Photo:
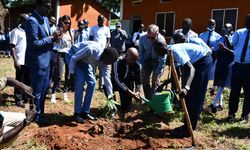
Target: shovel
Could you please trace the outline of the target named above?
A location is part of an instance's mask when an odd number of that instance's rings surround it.
[[[188,113],[186,105],[185,100],[184,98],[180,98],[181,104],[184,111],[184,115],[186,120],[189,132],[190,136],[191,134],[192,144],[192,148],[188,148],[191,149],[195,149],[195,145],[196,147],[194,136],[192,127],[191,122],[189,117],[189,113]],[[181,88],[178,80],[177,73],[175,69],[174,62],[174,58],[172,52],[172,50],[168,50],[168,54],[170,61],[171,71],[172,75],[173,75],[177,90],[180,91],[181,91]]]

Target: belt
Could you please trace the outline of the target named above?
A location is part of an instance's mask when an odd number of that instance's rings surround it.
[[[208,57],[212,56],[210,55],[206,55],[204,56],[194,63],[193,65],[198,64],[200,63]]]

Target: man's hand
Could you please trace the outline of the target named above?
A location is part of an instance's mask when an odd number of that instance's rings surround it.
[[[34,121],[36,112],[35,109],[31,109],[33,110],[27,110],[25,111],[26,119],[26,125],[28,125],[32,122]]]
[[[157,87],[156,92],[162,92],[164,87],[164,84],[161,84],[161,85]]]
[[[141,101],[140,98],[139,94],[141,93],[137,92],[131,92],[133,91],[129,92],[132,97],[137,101]]]
[[[20,86],[19,86],[22,91],[29,96],[33,98],[36,98],[31,94],[33,93],[33,89],[30,87],[22,83],[21,82]]]
[[[14,61],[14,66],[16,70],[19,70],[21,68],[20,64],[16,61]]]
[[[220,42],[218,44],[220,48],[225,49],[226,49],[226,45],[225,47],[224,43]]]
[[[62,28],[58,28],[54,33],[53,31],[52,38],[52,39],[56,40],[55,41],[62,38],[63,34],[63,29]]]
[[[184,88],[183,87],[179,93],[179,97],[181,98],[185,98],[185,96],[186,96],[188,92],[187,89]]]

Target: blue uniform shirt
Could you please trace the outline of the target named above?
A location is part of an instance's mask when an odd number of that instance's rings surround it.
[[[180,44],[168,45],[170,46],[166,49],[171,49],[173,53],[175,64],[177,66],[182,66],[188,62],[189,61],[193,64],[203,57],[207,55],[209,51],[208,51],[206,47],[204,47],[201,45],[190,43],[178,43]]]
[[[213,31],[211,33],[210,40],[210,44],[207,46],[211,47],[213,51],[215,51],[217,50],[213,48],[216,47],[217,43],[217,40],[220,39],[221,35],[220,36],[217,32]],[[206,43],[207,43],[209,35],[209,31],[207,31],[202,33],[199,35],[199,39],[200,38]]]
[[[234,34],[232,39],[232,43],[234,47],[234,61],[240,63],[241,63],[240,59],[241,57],[243,48],[245,41],[248,30],[245,28],[244,28],[237,30]],[[242,63],[250,63],[250,44],[249,39],[248,43],[245,59],[246,60]]]

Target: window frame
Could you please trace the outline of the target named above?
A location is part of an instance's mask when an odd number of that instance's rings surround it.
[[[165,12],[156,12],[155,15],[155,23],[157,26],[157,15],[160,14],[164,14],[164,29],[166,29],[166,19],[165,21],[166,17],[166,14],[174,14],[173,21],[173,27],[172,31],[174,32],[175,30],[175,26],[176,16],[176,12],[172,11],[169,11]],[[172,36],[168,36],[166,37],[170,37]]]
[[[227,13],[224,13],[228,10],[236,10],[236,17],[234,30],[237,30],[238,17],[239,13],[238,15],[239,11],[239,8],[220,8],[216,9],[212,9],[211,12],[211,18],[213,18],[214,11],[223,11],[223,21],[221,29],[224,25],[225,23],[225,14]]]
[[[171,1],[173,0],[168,0],[166,1],[160,0],[160,3],[167,3]]]
[[[133,6],[141,6],[143,2],[143,0],[133,0],[131,1],[132,5]]]

